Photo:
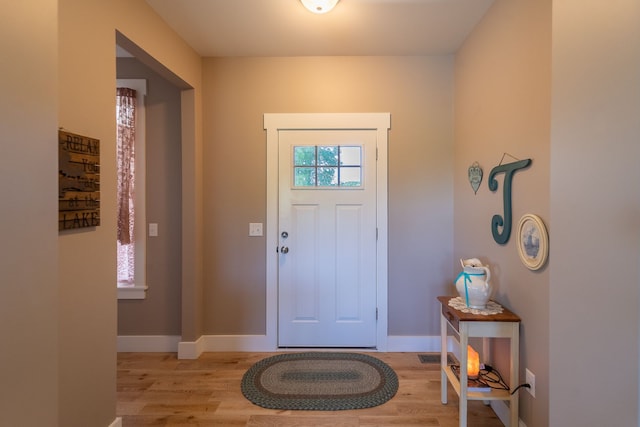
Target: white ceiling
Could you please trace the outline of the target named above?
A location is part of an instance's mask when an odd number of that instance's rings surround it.
[[[340,0],[335,9],[327,14],[318,15],[308,12],[298,0],[147,0],[148,4],[203,57],[228,56],[280,56],[411,55],[443,54],[455,52],[495,0]]]

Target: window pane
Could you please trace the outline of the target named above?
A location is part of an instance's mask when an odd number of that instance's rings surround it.
[[[116,143],[117,187],[116,191],[117,197],[117,283],[124,285],[135,285],[135,221],[136,215],[135,200],[136,180],[137,176],[135,171],[137,143],[136,138],[136,121],[137,91],[129,88],[116,88],[116,110],[117,138]]]
[[[135,268],[135,243],[125,244],[121,244],[117,241],[117,281],[119,284],[130,285],[135,285],[134,274]]]
[[[361,147],[357,146],[350,146],[352,147],[346,146],[348,147],[340,147],[340,164],[344,166],[361,166]]]
[[[294,187],[362,187],[362,146],[330,146],[294,146]]]
[[[318,167],[318,186],[338,186],[338,167]]]
[[[316,169],[313,167],[294,167],[294,186],[299,187],[314,187],[316,184],[316,178],[315,173]]]
[[[340,167],[340,186],[351,187],[357,187],[361,186],[361,167]]]
[[[315,146],[295,146],[294,149],[294,166],[312,166],[316,164]]]
[[[318,146],[318,165],[325,166],[338,166],[338,153],[339,147],[335,146]]]

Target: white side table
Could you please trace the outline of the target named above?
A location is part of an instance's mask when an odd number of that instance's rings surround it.
[[[515,388],[519,383],[519,332],[520,318],[505,308],[502,313],[491,315],[478,315],[462,312],[447,305],[452,296],[441,296],[437,298],[442,305],[441,316],[441,400],[442,404],[447,404],[447,381],[451,383],[459,398],[459,427],[467,427],[467,400],[510,400],[510,427],[518,427],[518,392],[512,395],[506,390],[492,390],[488,392],[468,392],[467,387],[467,351],[468,339],[472,337],[495,338],[493,337],[510,338],[510,388]],[[459,337],[460,347],[460,381],[447,364],[447,340],[449,328]],[[484,339],[483,357],[488,354],[488,339]]]

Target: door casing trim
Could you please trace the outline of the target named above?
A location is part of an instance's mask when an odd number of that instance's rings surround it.
[[[283,130],[375,130],[377,147],[376,178],[376,210],[378,234],[376,263],[378,320],[377,325],[377,351],[387,351],[388,307],[388,152],[388,131],[390,127],[390,113],[265,113],[263,120],[267,136],[266,195],[266,224],[265,229],[266,259],[266,340],[275,352],[278,347],[278,255],[276,251],[278,244],[278,197],[279,193],[278,178],[278,131]]]

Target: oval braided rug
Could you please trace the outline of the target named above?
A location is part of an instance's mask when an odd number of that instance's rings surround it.
[[[380,405],[393,397],[398,389],[398,379],[396,374],[387,364],[376,358],[364,354],[333,352],[307,352],[282,354],[266,358],[256,363],[244,374],[241,384],[242,392],[247,399],[258,406],[271,409],[312,410],[322,410],[331,411],[366,408]]]

